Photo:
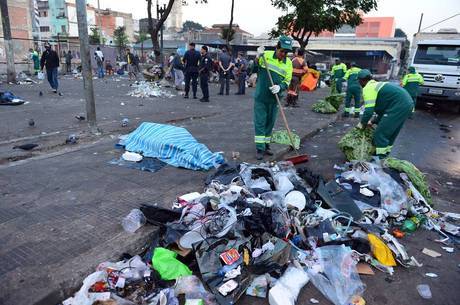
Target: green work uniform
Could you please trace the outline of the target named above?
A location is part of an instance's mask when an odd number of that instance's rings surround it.
[[[257,72],[257,81],[255,93],[254,116],[255,138],[256,148],[261,151],[265,151],[266,147],[271,141],[272,132],[276,119],[278,111],[278,107],[275,95],[270,90],[271,85],[269,77],[267,73],[262,57],[254,62],[254,68],[253,72]],[[287,89],[291,81],[293,68],[291,60],[287,58],[281,61],[276,57],[276,53],[273,51],[265,51],[263,55],[266,61],[275,85],[279,85],[281,89],[279,94]]]
[[[421,86],[424,82],[423,76],[416,72],[414,73],[409,73],[404,76],[401,82],[401,84],[403,87],[409,94],[412,98],[414,103],[414,108],[416,104],[417,95],[419,87],[420,84]]]
[[[348,69],[343,79],[347,80],[347,90],[345,100],[345,109],[344,111],[351,114],[353,109],[351,106],[351,101],[353,97],[354,100],[354,113],[359,113],[360,112],[362,92],[362,88],[359,83],[358,78],[358,74],[361,69],[357,67],[353,67]]]
[[[376,154],[380,157],[385,157],[390,153],[396,138],[398,135],[407,118],[411,115],[414,104],[412,99],[407,91],[395,84],[384,82],[378,82],[374,80],[370,80],[363,89],[363,95],[365,110],[361,120],[361,125],[366,126],[375,111],[377,117],[373,122],[379,124],[374,132],[373,143],[376,148]]]
[[[342,84],[344,79],[343,78],[347,70],[347,68],[345,64],[343,63],[339,63],[341,64],[334,65],[331,70],[332,77],[335,83],[335,88],[337,92],[338,93],[342,93]]]
[[[37,51],[33,51],[31,54],[31,58],[33,62],[34,66],[34,69],[35,73],[39,72],[40,70],[40,62],[39,55]]]

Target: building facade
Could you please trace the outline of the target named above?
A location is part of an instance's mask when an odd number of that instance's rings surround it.
[[[350,27],[352,26],[345,25],[337,31],[333,33],[334,32],[325,31],[319,34],[318,37],[349,37],[372,38],[389,38],[394,37],[395,27],[395,21],[394,17],[363,17],[363,21],[360,25],[355,28]]]

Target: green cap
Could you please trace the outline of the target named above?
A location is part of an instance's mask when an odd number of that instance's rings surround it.
[[[371,72],[367,69],[363,69],[359,71],[358,75],[358,79],[364,79],[368,77],[371,77],[372,76]]]
[[[280,36],[279,39],[280,45],[282,49],[291,50],[292,50],[292,39],[290,37],[283,35],[284,36]]]
[[[415,67],[412,67],[412,66],[408,68],[408,71],[411,73],[415,73],[416,71]]]

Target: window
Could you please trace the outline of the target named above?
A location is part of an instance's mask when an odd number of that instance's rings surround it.
[[[62,33],[66,33],[66,26],[65,25],[61,25],[61,31]]]
[[[40,32],[49,32],[50,31],[50,27],[48,26],[40,26]]]
[[[414,61],[415,64],[445,65],[460,66],[460,46],[456,45],[418,45]]]
[[[47,17],[48,16],[48,12],[47,11],[43,11],[43,13],[42,11],[43,17]]]

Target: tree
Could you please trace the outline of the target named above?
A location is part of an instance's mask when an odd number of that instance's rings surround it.
[[[406,33],[401,29],[396,27],[394,36],[397,37],[401,38],[405,38],[405,39],[400,55],[400,64],[401,68],[399,72],[400,74],[404,72],[406,70],[407,66],[407,62],[409,55],[410,42],[408,41]]]
[[[91,33],[89,35],[89,43],[93,45],[99,44],[100,42],[100,32],[98,28],[96,27],[91,27],[90,29]]]
[[[348,25],[355,27],[362,23],[361,15],[377,8],[377,0],[271,0],[273,6],[287,12],[286,14],[278,18],[277,27],[270,32],[271,36],[274,37],[283,34],[290,35],[300,44],[301,48],[305,48],[308,44],[310,38],[312,34],[317,35],[325,30],[333,32],[337,31],[342,25]]]
[[[233,24],[234,3],[234,0],[232,0],[231,6],[230,19],[229,26],[226,32],[224,30],[222,33],[224,38],[224,32],[225,34],[226,43],[228,50],[230,47],[230,41],[233,39],[235,32],[232,28]]]
[[[395,31],[394,37],[398,37],[407,38],[407,36],[405,32],[401,29],[400,28],[396,28]]]
[[[204,27],[199,23],[192,21],[188,20],[184,22],[182,27],[184,32],[187,31],[193,30],[197,30],[199,31],[204,29]]]
[[[223,39],[226,40],[227,47],[229,47],[229,42],[233,40],[234,38],[235,30],[232,29],[230,32],[230,28],[225,27],[223,28],[222,29],[221,34]]]
[[[140,31],[137,39],[137,43],[140,43],[145,41],[149,39],[150,37],[149,33],[141,31],[141,33]]]
[[[159,41],[158,35],[170,13],[172,8],[175,1],[182,1],[183,6],[187,4],[187,0],[168,0],[168,2],[164,9],[163,13],[158,20],[157,19],[155,23],[152,15],[152,0],[147,0],[147,11],[149,27],[150,37],[151,35],[152,45],[154,50],[157,54],[161,54],[160,46]],[[202,3],[207,3],[207,0],[195,0],[195,4]],[[160,56],[157,56],[157,63],[160,59]]]
[[[126,47],[129,42],[129,41],[128,37],[126,33],[126,29],[124,26],[120,26],[115,29],[113,34],[114,42],[119,49],[120,55],[122,52]]]

